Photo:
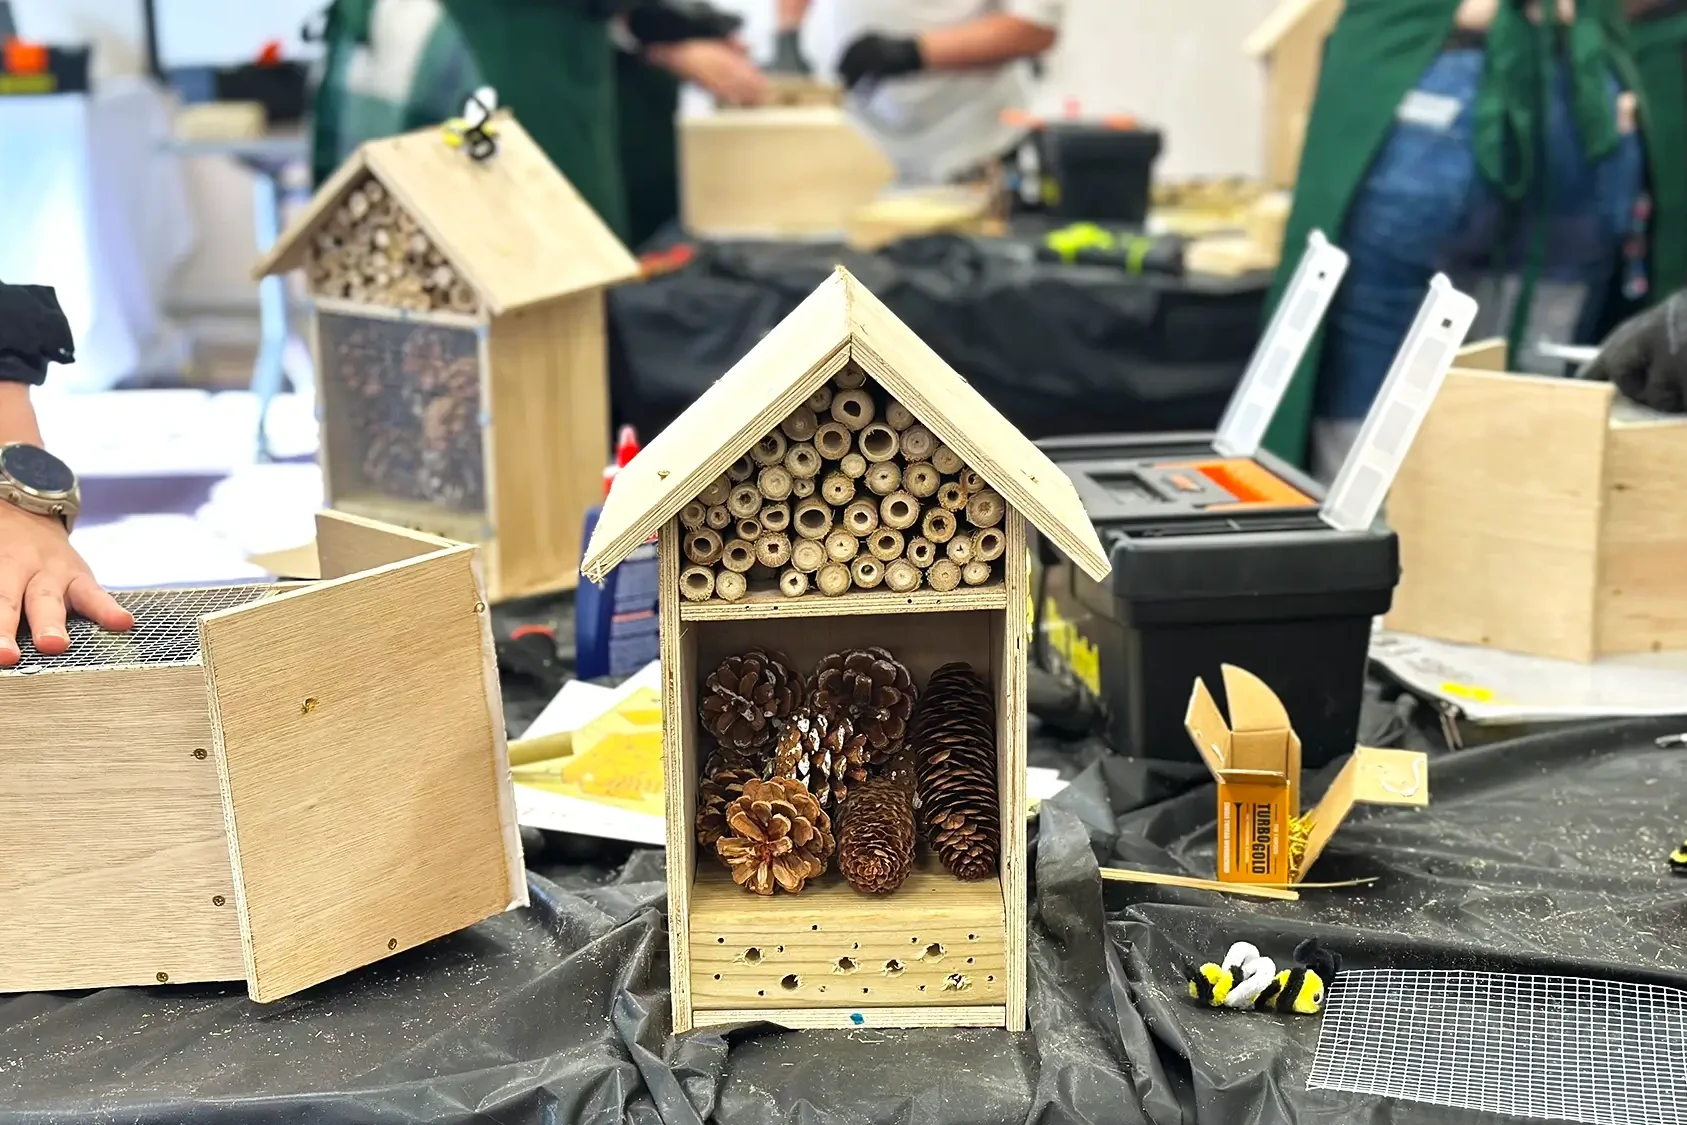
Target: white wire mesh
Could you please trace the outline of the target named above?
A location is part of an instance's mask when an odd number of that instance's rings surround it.
[[[1603,1125],[1677,1125],[1687,1121],[1687,993],[1675,988],[1580,978],[1433,970],[1361,970],[1341,972],[1331,988],[1308,1088],[1377,1095],[1486,1113]]]

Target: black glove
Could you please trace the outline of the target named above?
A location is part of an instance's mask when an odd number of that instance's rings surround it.
[[[916,39],[869,33],[861,36],[847,47],[838,63],[838,74],[846,89],[853,88],[864,80],[886,78],[915,73],[925,66]]]
[[[69,324],[59,305],[53,287],[31,285],[8,285],[0,282],[0,382],[43,383],[48,362],[67,364],[74,362],[74,344]]]
[[[774,57],[767,69],[769,73],[803,76],[812,74],[812,68],[802,53],[798,30],[779,31],[776,40]]]
[[[1623,395],[1642,405],[1667,413],[1687,413],[1687,289],[1626,321],[1615,329],[1602,345],[1598,355],[1582,374],[1586,378],[1612,382]]]
[[[698,0],[661,0],[641,3],[626,12],[627,31],[642,45],[668,44],[701,39],[725,39],[736,33],[742,26],[742,18]]]

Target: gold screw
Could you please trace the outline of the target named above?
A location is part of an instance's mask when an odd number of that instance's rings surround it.
[[[396,949],[398,943],[396,938],[391,938],[387,944],[389,951]]]
[[[484,602],[477,602],[475,605],[475,613],[482,613],[486,611],[486,606]]]
[[[215,895],[212,900],[214,906],[220,907],[225,905],[225,897],[221,895]]]
[[[156,980],[160,983],[164,983],[168,981],[168,973],[160,971],[156,975]]]
[[[318,705],[318,700],[314,697],[309,697],[301,702],[301,715],[308,714],[314,711]]]
[[[194,758],[200,760],[206,759],[208,755],[206,750],[202,748],[197,748],[192,752]]]

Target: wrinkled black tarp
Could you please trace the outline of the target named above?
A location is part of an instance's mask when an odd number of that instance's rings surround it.
[[[1317,866],[1319,879],[1383,875],[1371,889],[1321,892],[1298,903],[1266,903],[1174,890],[1097,884],[1096,853],[1127,863],[1211,871],[1213,796],[1198,766],[1113,758],[1098,741],[1033,740],[1033,761],[1086,765],[1069,791],[1044,811],[1035,839],[1029,1030],[789,1032],[760,1027],[669,1036],[661,854],[564,840],[531,853],[533,906],[271,1006],[255,1006],[234,986],[122,990],[0,998],[0,1125],[117,1122],[150,1125],[220,1122],[359,1123],[791,1122],[815,1125],[1059,1122],[1219,1125],[1301,1122],[1401,1125],[1465,1119],[1438,1109],[1305,1091],[1319,1021],[1199,1010],[1178,994],[1176,963],[1215,956],[1241,937],[1284,959],[1298,938],[1318,934],[1355,966],[1475,967],[1605,974],[1687,984],[1687,886],[1668,877],[1662,859],[1687,824],[1687,757],[1653,747],[1653,736],[1687,728],[1682,720],[1608,725],[1436,756],[1429,811],[1359,810]],[[1436,724],[1408,700],[1370,702],[1366,741],[1433,747]]]
[[[1232,280],[1129,275],[1118,269],[1031,262],[1024,244],[933,235],[868,255],[825,244],[761,243],[699,244],[697,259],[676,273],[610,291],[609,308],[614,337],[612,389],[618,419],[652,435],[685,408],[813,290],[840,261],[1016,425],[1032,438],[1076,432],[1135,432],[1213,428],[1258,338],[1267,274]]]

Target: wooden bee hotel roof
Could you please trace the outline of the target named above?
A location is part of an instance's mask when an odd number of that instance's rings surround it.
[[[581,573],[597,582],[838,371],[851,362],[892,394],[1084,571],[1099,581],[1111,570],[1108,558],[1070,480],[1031,442],[1021,434],[965,380],[842,266],[618,473],[586,553]]]
[[[365,176],[372,176],[392,194],[474,290],[493,316],[548,300],[629,280],[639,273],[634,258],[513,117],[501,110],[493,119],[498,151],[479,163],[446,142],[441,128],[435,127],[363,144],[331,177],[252,269],[254,278],[304,267],[311,237]]]

